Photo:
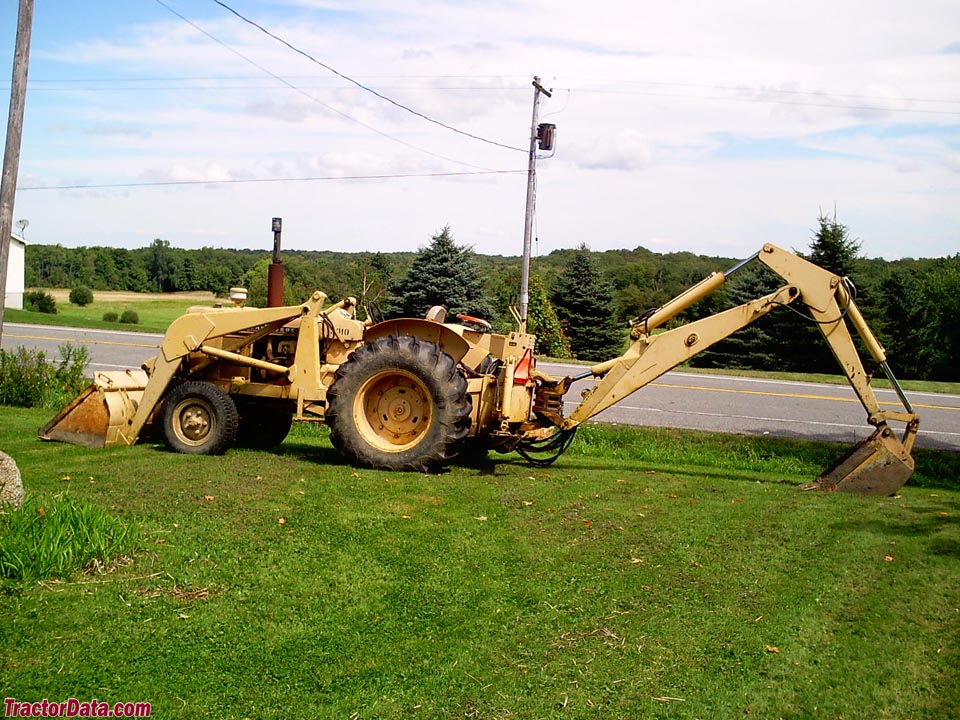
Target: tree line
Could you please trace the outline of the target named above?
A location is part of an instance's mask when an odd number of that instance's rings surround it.
[[[661,254],[642,248],[595,252],[585,246],[557,251],[534,259],[530,287],[529,328],[538,334],[538,352],[555,357],[573,357],[597,362],[617,355],[625,348],[627,321],[657,307],[716,270],[728,270],[738,259],[681,252]],[[353,253],[326,251],[283,251],[286,303],[297,304],[318,288],[334,299],[354,295],[363,309],[379,316],[421,316],[434,304],[446,305],[449,318],[459,313],[486,319],[502,331],[514,324],[508,307],[518,304],[521,258],[475,254],[469,246],[457,244],[449,227],[444,228],[416,253]],[[806,248],[792,248],[833,273],[851,277],[857,288],[859,305],[902,378],[960,380],[960,254],[945,258],[888,260],[863,258],[859,244],[836,218],[819,217]],[[140,249],[30,245],[26,246],[26,286],[153,292],[209,291],[223,297],[232,285],[247,286],[251,305],[265,305],[267,268],[273,259],[269,251],[204,248],[188,251],[159,238]],[[836,373],[837,367],[816,327],[800,309],[798,313],[778,308],[756,323],[694,358],[692,364],[706,366]],[[736,274],[721,290],[682,313],[672,324],[698,319],[763,295],[785,283],[756,263]]]

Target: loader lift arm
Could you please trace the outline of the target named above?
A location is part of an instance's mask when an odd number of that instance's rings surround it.
[[[570,431],[710,346],[757,320],[776,307],[798,302],[807,308],[866,411],[868,423],[876,430],[810,486],[817,488],[886,495],[897,491],[911,476],[914,464],[910,454],[920,421],[887,363],[886,353],[858,310],[848,281],[788,251],[767,243],[758,253],[724,273],[716,272],[657,310],[631,321],[631,345],[622,356],[593,366],[588,371],[558,383],[562,393],[568,389],[571,381],[588,377],[601,378],[598,384],[586,393],[582,404],[568,417],[557,423],[561,431]],[[757,259],[789,283],[767,295],[734,308],[654,335],[652,331],[724,284],[728,276]],[[880,407],[846,321],[857,331],[874,360],[881,366],[903,403],[903,411],[885,411]],[[889,420],[906,423],[902,437],[898,439],[888,424]]]

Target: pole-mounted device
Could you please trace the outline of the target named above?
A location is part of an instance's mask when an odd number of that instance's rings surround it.
[[[526,332],[529,298],[529,283],[535,192],[536,164],[538,144],[544,151],[552,151],[555,134],[555,126],[551,124],[538,125],[539,106],[541,95],[551,97],[552,93],[540,85],[540,78],[535,76],[532,83],[535,90],[533,105],[528,164],[528,175],[521,278],[520,297],[520,332]]]

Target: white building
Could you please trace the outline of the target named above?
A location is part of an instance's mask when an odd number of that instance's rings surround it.
[[[5,308],[23,309],[25,262],[25,252],[26,242],[20,237],[12,235],[9,249],[5,295]]]

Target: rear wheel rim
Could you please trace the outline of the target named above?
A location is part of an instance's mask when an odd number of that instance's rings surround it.
[[[383,452],[399,453],[416,446],[424,438],[430,427],[432,415],[432,402],[429,392],[423,382],[412,373],[392,369],[374,374],[361,387],[355,398],[354,409],[357,427],[360,434],[367,443]]]

